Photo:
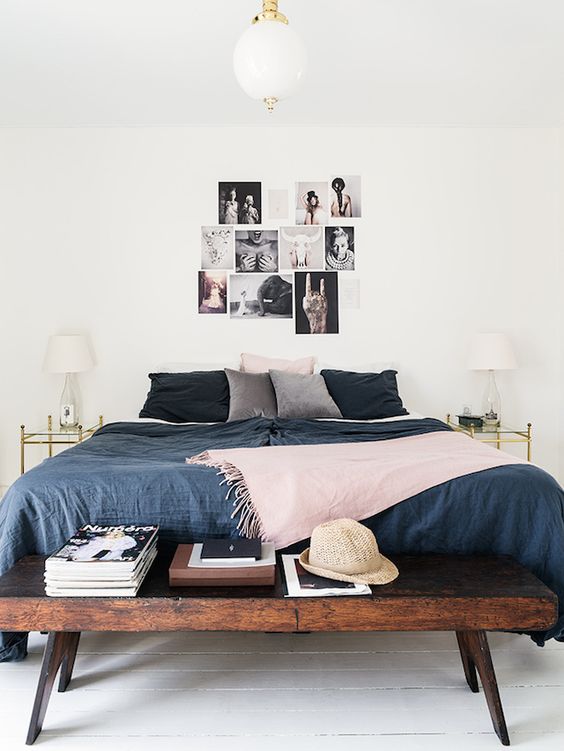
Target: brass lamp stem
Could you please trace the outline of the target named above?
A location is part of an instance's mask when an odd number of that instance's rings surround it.
[[[278,11],[278,0],[263,0],[263,10],[252,19],[252,24],[266,20],[277,21],[283,23],[288,24],[288,20],[285,15]]]

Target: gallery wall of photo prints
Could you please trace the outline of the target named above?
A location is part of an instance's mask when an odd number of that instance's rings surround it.
[[[348,221],[361,218],[361,176],[334,175],[327,181],[296,181],[294,197],[289,201],[288,190],[268,189],[268,219],[266,216],[262,182],[218,182],[217,224],[201,226],[201,263],[198,275],[198,313],[206,315],[225,315],[235,320],[270,319],[284,318],[293,320],[296,334],[339,334],[339,274],[356,271],[355,224]]]

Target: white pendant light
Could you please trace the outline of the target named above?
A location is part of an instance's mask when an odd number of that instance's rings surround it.
[[[263,0],[263,11],[253,19],[251,27],[244,32],[238,41],[234,51],[233,62],[236,77],[241,87],[251,98],[263,100],[271,113],[276,102],[289,96],[297,89],[304,75],[307,65],[307,55],[305,47],[301,39],[288,24],[287,18],[278,11],[278,0]]]

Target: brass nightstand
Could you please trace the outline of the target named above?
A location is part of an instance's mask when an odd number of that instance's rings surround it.
[[[49,457],[53,457],[53,446],[63,445],[67,447],[74,444],[80,443],[95,433],[99,428],[103,426],[103,415],[99,416],[98,423],[94,426],[85,428],[81,425],[71,429],[53,428],[53,422],[52,417],[50,414],[47,419],[47,427],[33,432],[26,431],[25,425],[20,425],[20,470],[22,475],[25,471],[25,447],[31,445],[46,445]]]
[[[523,443],[527,445],[527,461],[531,461],[532,439],[532,424],[528,423],[525,429],[514,428],[502,424],[496,427],[467,427],[451,421],[451,416],[449,412],[446,420],[447,424],[455,430],[467,434],[472,438],[487,443],[495,444],[496,448],[500,449],[502,444],[513,443]]]

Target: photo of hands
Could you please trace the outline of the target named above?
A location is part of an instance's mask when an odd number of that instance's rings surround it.
[[[269,273],[278,271],[278,230],[264,230],[259,228],[235,231],[235,269],[237,273]]]
[[[296,334],[334,334],[339,333],[338,288],[338,272],[295,272],[295,326]]]

